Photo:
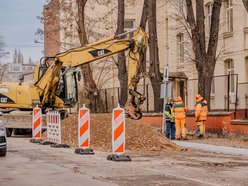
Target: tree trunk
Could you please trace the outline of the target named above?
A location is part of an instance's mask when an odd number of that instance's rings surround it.
[[[128,93],[128,78],[126,65],[125,52],[121,52],[119,53],[118,54],[118,60],[117,64],[118,70],[118,77],[120,84],[120,101],[119,99],[120,105],[124,106],[127,101]],[[125,7],[124,0],[118,0],[118,10],[117,27],[116,34],[124,33],[124,23]]]
[[[92,70],[91,69],[90,64],[85,64],[80,67],[82,72],[84,84],[83,91],[84,95],[86,99],[90,100],[91,103],[89,104],[94,108],[90,108],[92,109],[97,108],[98,111],[103,111],[103,103],[100,96],[100,93],[95,82],[93,78]],[[77,21],[78,29],[78,33],[81,45],[84,46],[82,45],[88,44],[88,41],[85,28],[85,6],[87,2],[87,0],[77,0],[78,12],[78,23]],[[96,95],[97,105],[95,105],[94,99],[95,101],[95,97]],[[97,95],[94,94],[97,93]]]
[[[150,59],[149,76],[152,84],[154,97],[154,111],[157,112],[161,111],[162,105],[162,101],[160,98],[160,88],[162,80],[159,64],[158,49],[157,31],[156,18],[156,0],[148,0],[148,19],[149,39],[149,51]]]
[[[248,13],[248,0],[243,0],[244,5]]]
[[[193,11],[194,10],[192,0],[185,0],[187,8],[187,21],[190,27],[191,32],[192,36],[192,41],[193,49],[195,56],[195,63],[198,74],[198,93],[202,95],[208,102],[209,106],[209,110],[211,108],[210,103],[211,88],[212,78],[214,75],[214,71],[216,63],[216,56],[218,40],[219,30],[220,16],[220,12],[222,4],[222,0],[214,0],[213,5],[210,30],[208,46],[206,46],[205,37],[205,25],[204,2],[203,0],[199,0],[195,2],[196,8],[196,19]]]
[[[146,26],[148,17],[148,0],[144,0],[143,8],[142,13],[140,24],[140,26],[144,31],[146,30]],[[143,70],[143,74],[146,73],[147,70],[146,65],[146,60],[147,48],[145,48],[144,51],[144,53],[143,53],[141,61]],[[144,78],[143,83],[146,84],[146,80],[144,76]],[[145,90],[142,91],[145,93]],[[147,89],[146,91],[148,91]]]
[[[146,30],[146,25],[148,17],[148,0],[144,0],[143,8],[142,13],[140,24],[140,27],[144,30]]]

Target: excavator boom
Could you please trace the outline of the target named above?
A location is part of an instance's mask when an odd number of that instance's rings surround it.
[[[66,69],[64,73],[71,68],[77,67],[106,57],[123,51],[127,51],[128,55],[128,88],[129,93],[128,100],[125,106],[126,111],[129,116],[134,119],[139,119],[142,115],[141,111],[139,107],[145,99],[141,94],[137,92],[137,85],[141,77],[142,70],[142,63],[143,51],[147,44],[147,37],[145,32],[141,28],[121,34],[113,36],[113,37],[77,48],[72,49],[59,54],[53,57],[44,58],[43,63],[48,68],[44,74],[41,78],[37,78],[35,85],[38,89],[42,100],[40,104],[50,106],[58,105],[56,102],[57,98],[55,92],[58,85],[61,77],[59,73],[64,66]],[[132,33],[132,39],[120,39],[124,36]]]

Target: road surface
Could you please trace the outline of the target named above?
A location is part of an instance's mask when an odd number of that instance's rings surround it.
[[[43,146],[36,144],[31,144],[28,138],[12,137],[8,139],[8,152],[6,157],[0,157],[0,186],[14,186],[18,185],[33,186],[53,186],[58,185],[62,186],[95,185],[119,185],[123,186],[130,185],[204,185],[248,185],[248,156],[242,156],[227,155],[203,152],[192,151],[180,152],[171,152],[166,154],[162,157],[155,157],[139,156],[131,154],[133,162],[115,162],[107,161],[106,158],[109,153],[103,152],[98,152],[93,156],[82,156],[74,154],[74,149],[55,149],[48,146]]]

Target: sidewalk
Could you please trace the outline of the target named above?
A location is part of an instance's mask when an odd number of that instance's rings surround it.
[[[247,156],[248,156],[248,149],[237,148],[231,147],[219,146],[215,145],[211,145],[199,143],[189,142],[177,141],[173,141],[173,142],[182,147],[196,149],[196,150],[200,150],[210,152],[226,154],[232,155]]]

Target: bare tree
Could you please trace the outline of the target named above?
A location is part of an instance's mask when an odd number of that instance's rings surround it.
[[[117,64],[118,70],[118,77],[120,84],[120,105],[124,106],[127,100],[128,81],[127,69],[126,65],[125,52],[122,52],[118,53],[118,60]],[[118,0],[118,12],[117,23],[117,27],[116,34],[119,34],[124,32],[124,21],[125,9],[125,5],[124,0]]]
[[[148,0],[144,0],[142,14],[140,22],[140,27],[144,30],[146,30],[146,26],[148,17]],[[145,48],[144,51],[142,58],[143,73],[146,73],[146,60],[147,48]],[[144,79],[144,85],[145,83],[145,77]]]
[[[81,66],[84,82],[84,86],[83,90],[84,90],[85,97],[91,99],[89,100],[93,100],[92,97],[93,96],[94,98],[94,94],[97,94],[98,105],[98,109],[103,109],[103,104],[100,95],[99,91],[95,82],[93,78],[92,71],[90,67],[90,64],[85,64]],[[85,6],[88,0],[77,0],[78,12],[78,19],[77,23],[78,27],[78,34],[80,42],[82,46],[88,44],[88,41],[85,28]]]
[[[16,48],[14,51],[13,58],[13,63],[22,64],[24,63],[24,58],[22,53],[20,49],[19,50],[18,52]]]
[[[191,0],[185,0],[186,4],[187,16],[187,21],[190,27],[194,56],[194,60],[198,74],[198,92],[210,103],[211,86],[212,78],[214,74],[214,71],[216,63],[216,55],[219,36],[220,16],[220,12],[222,4],[222,0],[214,0],[213,3],[211,22],[210,29],[208,44],[206,44],[205,33],[205,27],[204,0],[199,0],[195,1],[195,7]],[[197,10],[194,15],[194,9]]]
[[[140,23],[140,27],[144,30],[146,30],[146,27],[148,15],[148,0],[144,0],[142,14]]]
[[[154,111],[157,112],[162,108],[162,103],[160,99],[158,99],[160,96],[160,88],[162,80],[161,73],[160,74],[159,60],[158,47],[157,28],[156,9],[156,0],[148,0],[148,21],[149,39],[149,43],[148,41],[149,47],[150,64],[149,69],[149,75],[151,82],[153,90],[154,98]]]
[[[5,51],[6,43],[4,42],[2,37],[0,37],[0,60],[5,57],[6,53]]]
[[[8,80],[8,76],[6,76],[7,66],[5,63],[4,65],[0,65],[0,81],[4,81],[3,80],[7,81]]]

